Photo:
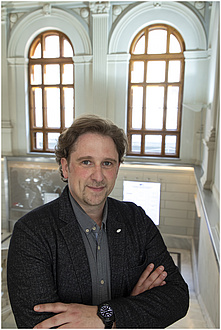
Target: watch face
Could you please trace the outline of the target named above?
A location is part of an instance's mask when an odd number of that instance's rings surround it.
[[[113,313],[113,312],[112,308],[108,305],[103,305],[100,309],[100,314],[103,316],[101,317],[108,318],[112,317]]]

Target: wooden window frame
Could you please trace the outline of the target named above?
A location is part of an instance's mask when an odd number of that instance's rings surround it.
[[[137,34],[131,44],[130,51],[131,57],[129,67],[128,101],[127,124],[127,131],[129,146],[127,155],[134,156],[161,157],[178,158],[180,154],[181,119],[182,113],[183,84],[184,82],[184,55],[185,45],[182,37],[177,30],[168,25],[162,24],[154,24],[143,29]],[[145,128],[146,112],[146,87],[151,85],[152,86],[164,86],[164,92],[163,123],[163,128],[159,129],[149,130]],[[177,115],[177,129],[166,129],[166,115],[167,91],[169,86],[179,86],[178,114]],[[167,29],[167,46],[166,53],[162,54],[147,54],[148,40],[148,31],[157,29]],[[142,124],[142,129],[136,129],[132,128],[132,86],[142,86],[143,90]],[[148,83],[146,79],[147,69],[147,62],[152,60],[157,61],[163,60],[166,61],[166,73],[165,82],[161,83]],[[145,135],[158,135],[162,136],[161,153],[145,153]],[[169,60],[179,60],[181,64],[180,81],[175,83],[168,83],[168,68]],[[144,78],[142,83],[131,83],[132,69],[134,61],[140,61],[144,62]],[[176,136],[177,140],[176,145],[176,152],[173,154],[165,154],[165,137],[170,135]],[[175,36],[180,44],[181,49],[181,53],[169,53],[169,45],[170,39],[169,37],[171,34]],[[131,140],[133,134],[141,135],[141,145],[140,152],[133,152]],[[133,54],[134,49],[138,41],[145,34],[145,50],[144,54]]]
[[[48,133],[61,133],[65,128],[65,115],[64,98],[63,91],[64,87],[73,88],[73,99],[74,97],[75,88],[74,81],[74,63],[72,57],[64,57],[64,52],[63,41],[66,40],[69,42],[74,54],[73,47],[68,37],[61,32],[52,30],[41,33],[37,36],[32,43],[29,50],[29,62],[28,73],[29,95],[29,114],[30,136],[30,152],[49,153],[54,153],[54,150],[50,149],[48,145]],[[60,89],[60,127],[56,128],[49,127],[47,124],[46,101],[46,97],[45,88],[56,87]],[[44,42],[46,37],[52,35],[60,36],[59,37],[60,53],[60,57],[54,58],[44,58],[43,56]],[[44,66],[48,64],[58,64],[60,67],[60,84],[44,84]],[[43,122],[42,127],[37,127],[35,121],[35,117],[34,96],[33,92],[34,88],[41,88],[42,96],[42,118]],[[73,84],[62,84],[62,68],[64,64],[73,64]],[[41,65],[41,84],[31,84],[31,74],[32,66],[37,64]],[[41,149],[36,148],[36,133],[43,133],[43,148]],[[41,43],[41,58],[32,58],[32,57],[39,42]],[[73,104],[73,120],[75,115],[74,102]]]

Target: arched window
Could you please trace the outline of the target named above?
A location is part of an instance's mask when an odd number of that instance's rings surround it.
[[[182,98],[183,92],[184,60],[184,42],[180,34],[173,28],[167,25],[159,24],[149,26],[145,28],[137,34],[132,43],[130,50],[131,56],[129,72],[129,87],[127,132],[129,140],[129,155],[163,157],[179,157],[181,121]]]
[[[74,53],[73,48],[68,38],[63,33],[56,31],[47,31],[38,35],[32,43],[29,50],[29,105],[30,127],[30,147],[31,151],[40,152],[53,152],[59,135],[64,129],[72,124],[74,116],[74,70],[73,57]]]

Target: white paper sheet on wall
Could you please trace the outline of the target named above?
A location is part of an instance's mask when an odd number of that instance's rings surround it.
[[[159,225],[160,213],[160,191],[161,185],[160,183],[152,182],[129,181],[124,181],[123,184],[123,200],[133,202],[144,209],[146,213],[153,221],[156,225]]]

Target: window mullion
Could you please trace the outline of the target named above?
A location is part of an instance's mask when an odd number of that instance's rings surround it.
[[[144,154],[145,152],[145,136],[144,132],[146,128],[146,110],[147,112],[146,105],[146,97],[147,79],[147,60],[145,60],[144,63],[144,76],[143,93],[143,100],[142,123],[142,128],[141,145],[141,154]]]
[[[166,125],[167,109],[167,99],[168,83],[168,72],[169,62],[170,61],[166,60],[165,73],[165,83],[164,87],[165,85],[164,96],[164,102],[163,119],[163,129],[166,130]]]

